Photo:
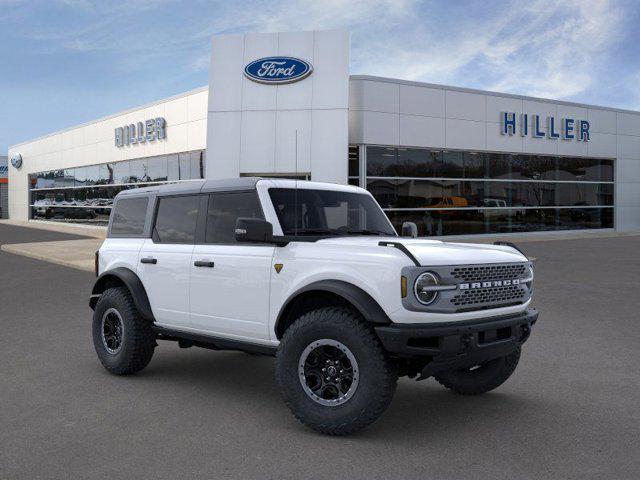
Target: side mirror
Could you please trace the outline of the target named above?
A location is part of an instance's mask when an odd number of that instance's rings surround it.
[[[273,225],[264,219],[248,218],[237,218],[235,231],[236,241],[241,242],[268,243],[272,241],[273,233]]]
[[[404,237],[417,238],[418,234],[418,232],[417,225],[413,222],[403,222],[402,227],[401,236]]]

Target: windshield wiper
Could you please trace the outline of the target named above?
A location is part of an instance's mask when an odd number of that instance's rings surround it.
[[[368,235],[392,236],[389,232],[381,231],[382,230],[366,229],[354,229],[352,230],[350,229],[346,231],[347,234]]]
[[[325,235],[341,235],[345,233],[338,231],[330,229],[319,229],[321,228],[313,229],[305,228],[296,231],[294,230],[288,230],[286,234],[294,236],[295,235],[316,235],[320,236]]]

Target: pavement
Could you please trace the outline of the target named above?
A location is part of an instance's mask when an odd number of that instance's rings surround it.
[[[271,358],[193,348],[182,350],[172,343],[161,342],[149,366],[142,373],[128,377],[111,376],[102,368],[93,351],[90,332],[91,312],[86,303],[94,278],[90,273],[0,251],[0,479],[72,478],[119,478],[360,479],[640,479],[640,371],[637,366],[640,341],[638,280],[640,237],[631,236],[527,243],[523,250],[537,259],[535,305],[542,312],[514,376],[499,389],[480,397],[461,397],[447,391],[431,380],[420,382],[402,378],[390,409],[371,427],[345,439],[321,436],[300,425],[284,406],[274,381],[274,364]],[[0,243],[70,240],[62,234],[0,225]]]
[[[60,265],[90,272],[95,270],[94,255],[104,240],[105,229],[98,230],[94,227],[85,228],[81,225],[63,224],[58,226],[51,222],[2,220],[0,224],[0,232],[17,232],[12,234],[0,235],[0,250],[6,252],[46,261]]]
[[[46,220],[26,220],[4,219],[0,221],[0,225],[12,226],[37,229],[86,237],[106,238],[107,227],[102,226],[91,225],[85,224]]]
[[[0,245],[0,250],[10,253],[46,261],[68,267],[91,272],[95,270],[95,253],[101,246],[103,239],[89,238],[84,239],[43,242],[30,242]]]

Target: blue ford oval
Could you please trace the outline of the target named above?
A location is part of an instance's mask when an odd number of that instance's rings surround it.
[[[303,79],[310,75],[313,69],[310,63],[294,57],[275,56],[258,59],[246,65],[244,72],[249,79],[256,82],[268,84],[281,84],[295,82]]]

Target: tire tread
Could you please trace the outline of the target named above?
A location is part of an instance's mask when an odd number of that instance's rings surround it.
[[[337,328],[356,338],[360,338],[367,348],[373,360],[382,366],[378,371],[379,378],[376,380],[382,385],[382,389],[379,393],[378,398],[371,399],[371,404],[366,408],[362,408],[355,417],[341,423],[328,423],[316,422],[298,408],[286,393],[280,367],[276,369],[276,378],[286,405],[300,422],[317,431],[333,436],[348,435],[367,426],[375,421],[388,408],[396,389],[398,375],[395,365],[389,360],[371,326],[362,319],[359,314],[350,309],[342,307],[325,307],[307,313],[298,318],[286,331],[281,341],[281,345],[287,345],[311,326],[316,326],[324,324],[332,328]],[[278,364],[281,360],[282,348],[279,348],[276,357]]]
[[[95,309],[94,318],[94,343],[100,360],[105,369],[116,375],[129,375],[140,371],[148,365],[154,353],[156,343],[151,323],[143,319],[136,307],[130,292],[124,287],[115,287],[106,290],[99,299]],[[132,336],[127,339],[131,347],[119,353],[120,357],[116,363],[111,362],[101,343],[101,339],[95,329],[95,323],[102,320],[96,317],[106,303],[105,309],[112,306],[117,307],[125,323],[125,332]]]

